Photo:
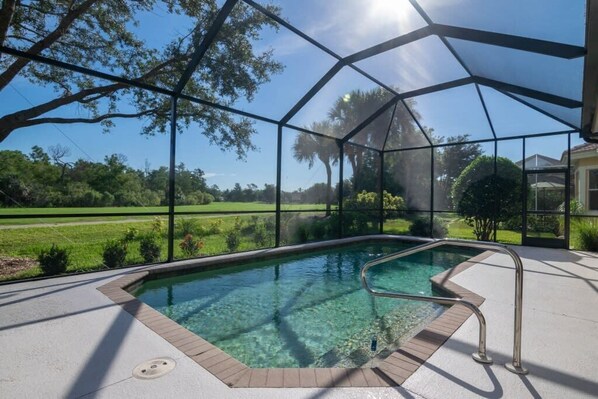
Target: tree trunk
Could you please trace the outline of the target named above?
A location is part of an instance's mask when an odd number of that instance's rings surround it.
[[[331,203],[332,201],[331,194],[332,188],[331,190],[332,180],[332,172],[331,167],[329,162],[324,162],[325,168],[326,166],[327,180],[326,205],[326,216],[330,216],[331,212]]]

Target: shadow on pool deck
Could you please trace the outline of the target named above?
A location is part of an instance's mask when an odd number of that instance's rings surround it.
[[[544,365],[528,361],[524,361],[524,366],[529,369],[531,374],[542,379],[553,381],[577,391],[594,396],[598,390],[598,382],[579,377]],[[482,397],[491,398],[498,398],[502,397],[502,389],[488,365],[480,366],[485,368],[496,389],[490,392],[483,391],[460,379],[454,376],[449,372],[427,362],[420,367],[429,369]],[[476,346],[453,337],[443,346],[443,348],[462,353],[472,353],[478,350]],[[492,351],[495,367],[512,362],[511,356],[500,352]],[[517,375],[533,397],[541,397],[530,381],[526,376]]]
[[[104,335],[92,354],[69,389],[66,398],[78,398],[94,392],[103,387],[102,383],[108,371],[114,362],[120,348],[125,338],[135,319],[123,310],[118,313],[112,324]]]

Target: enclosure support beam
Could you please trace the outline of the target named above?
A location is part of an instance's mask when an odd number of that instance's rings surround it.
[[[579,130],[579,127],[546,111],[542,109],[519,97],[518,97],[507,91],[501,90],[498,91],[516,101],[530,108],[531,108],[540,113],[559,122],[560,123],[572,128],[572,129]]]
[[[434,229],[433,231],[434,225],[434,162],[435,148],[430,146],[430,237],[434,239]]]
[[[494,241],[497,242],[497,224],[498,226],[497,218],[500,211],[498,207],[498,203],[495,201],[494,213],[493,220],[493,231]],[[498,176],[497,163],[497,156],[498,158],[497,149],[497,145],[498,143],[495,139],[494,143],[493,172],[495,176]]]
[[[572,59],[582,57],[587,53],[584,47],[543,40],[526,37],[480,30],[439,24],[433,24],[430,27],[433,34],[443,37],[447,37],[491,45],[520,50],[533,53],[542,54],[567,59]]]
[[[222,26],[236,4],[238,0],[227,0],[218,13],[214,21],[209,28],[201,43],[197,47],[188,64],[184,72],[181,76],[174,90],[177,95],[182,93],[185,86],[192,76],[203,57],[216,37]]]
[[[167,261],[171,263],[174,259],[174,244],[175,214],[174,216],[175,208],[175,170],[176,158],[175,160],[176,152],[176,136],[177,128],[176,124],[177,116],[177,97],[171,97],[170,144],[169,167],[168,203],[168,248]]]
[[[317,94],[320,90],[323,87],[341,70],[344,65],[340,60],[298,101],[280,121],[281,124],[285,124],[291,120],[295,114]]]
[[[379,151],[379,166],[380,164],[379,171],[379,206],[380,210],[379,217],[379,233],[383,235],[384,229],[384,151]]]
[[[277,143],[277,157],[276,180],[276,199],[275,230],[275,247],[280,247],[281,215],[281,196],[282,192],[281,187],[281,172],[282,150],[282,125],[278,124]]]
[[[343,208],[344,186],[344,176],[343,178],[344,170],[344,143],[340,139],[337,143],[339,147],[339,177],[338,200],[338,209],[339,219],[338,234],[339,238],[343,238]]]
[[[395,97],[386,103],[357,126],[341,139],[342,142],[345,143],[352,139],[356,135],[367,126],[391,107],[395,105],[399,100],[399,98]]]
[[[522,184],[521,188],[522,192],[522,207],[521,211],[522,219],[522,228],[521,245],[523,245],[524,239],[527,233],[527,214],[526,210],[527,206],[527,195],[526,170],[526,161],[525,163],[526,155],[526,139],[527,138],[523,137],[522,142],[522,172],[521,176]]]
[[[566,177],[565,206],[565,222],[564,230],[565,242],[565,249],[570,250],[570,216],[571,194],[571,132],[568,136],[567,157],[567,173]]]

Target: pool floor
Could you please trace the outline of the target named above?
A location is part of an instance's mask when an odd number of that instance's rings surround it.
[[[442,306],[431,303],[371,297],[361,286],[359,274],[362,265],[372,259],[407,248],[413,244],[400,243],[370,244],[331,249],[323,252],[250,263],[246,265],[193,273],[145,282],[133,293],[137,298],[234,357],[248,366],[256,368],[342,367],[347,368],[374,365],[376,360],[387,356],[444,311]],[[425,295],[440,294],[432,291],[431,277],[468,259],[479,252],[444,248],[440,250],[421,253],[373,269],[369,277],[374,285],[382,289]]]

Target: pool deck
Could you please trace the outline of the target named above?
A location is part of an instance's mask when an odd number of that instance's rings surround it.
[[[508,372],[503,365],[510,360],[513,340],[514,267],[507,255],[495,254],[453,277],[451,281],[486,298],[481,308],[488,322],[488,353],[496,362],[490,366],[479,365],[470,358],[477,345],[477,321],[472,316],[412,375],[398,388],[230,388],[113,302],[96,288],[141,268],[95,273],[0,286],[0,357],[5,362],[0,371],[0,397],[13,398],[167,398],[333,398],[571,398],[596,397],[598,385],[598,254],[526,247],[513,247],[522,257],[524,264],[523,363],[531,372],[525,377]],[[170,373],[157,379],[143,380],[132,377],[133,368],[144,361],[158,357],[168,357],[176,361],[176,368]]]

